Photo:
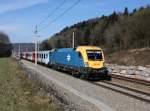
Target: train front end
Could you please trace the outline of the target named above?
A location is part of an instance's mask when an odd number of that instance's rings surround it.
[[[78,51],[82,56],[82,58],[84,62],[84,66],[83,73],[88,77],[106,77],[108,73],[107,67],[106,69],[104,62],[105,64],[105,60],[103,52],[101,48],[94,46],[80,46],[75,50]]]

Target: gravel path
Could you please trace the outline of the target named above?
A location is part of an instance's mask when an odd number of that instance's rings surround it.
[[[59,92],[63,93],[64,98],[65,97],[77,106],[83,108],[83,110],[96,111],[148,111],[150,108],[150,104],[140,101],[118,93],[112,91],[98,86],[92,84],[82,80],[69,76],[68,75],[61,72],[56,71],[39,65],[36,68],[33,63],[26,61],[22,60],[22,64],[23,62],[25,66],[33,70],[34,71],[36,71],[41,74],[41,78],[46,80],[42,80],[44,81],[52,81],[55,88],[55,89],[59,90]]]

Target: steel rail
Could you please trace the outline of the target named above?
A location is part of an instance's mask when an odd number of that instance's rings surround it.
[[[98,82],[92,82],[85,80],[88,82],[97,86],[103,87],[103,88],[111,90],[118,93],[123,94],[130,97],[140,100],[147,103],[150,103],[150,99],[147,99],[133,94],[125,92],[126,91],[122,91],[118,89],[110,87],[106,85],[97,83]],[[126,88],[123,86],[124,87],[119,86],[119,88],[125,89],[125,90],[134,92],[134,91],[137,91],[135,90],[130,88]],[[149,94],[144,92],[143,92],[138,91],[134,93],[137,93],[144,96],[147,95],[145,96],[149,96]],[[118,87],[118,85],[113,85],[116,87]],[[104,81],[104,83],[105,83],[105,82]]]
[[[104,83],[110,84],[114,86],[118,87],[132,91],[137,93],[145,95],[150,96],[150,91],[149,93],[147,92],[141,91],[134,88],[132,88],[121,85],[111,82],[107,81],[101,81]]]
[[[150,86],[150,81],[139,79],[135,78],[127,77],[121,75],[109,74],[112,78],[119,79],[131,82],[133,82],[144,85],[149,86]]]

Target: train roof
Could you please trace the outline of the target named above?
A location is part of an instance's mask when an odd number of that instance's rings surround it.
[[[78,45],[77,50],[79,49],[86,50],[88,49],[91,50],[89,49],[94,50],[101,50],[101,48],[97,46],[79,46]]]
[[[38,51],[38,53],[44,52],[42,53],[44,53],[57,51],[58,52],[69,52],[73,51],[77,50],[75,51],[82,50],[89,50],[87,49],[92,50],[101,50],[101,48],[97,46],[79,46],[76,48],[61,48],[49,50],[42,51]],[[33,53],[36,51],[31,51],[33,52],[22,52],[25,53]]]
[[[70,52],[74,51],[74,48],[59,48],[61,49],[56,49],[58,53],[59,52]]]

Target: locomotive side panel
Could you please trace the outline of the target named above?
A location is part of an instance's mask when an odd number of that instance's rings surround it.
[[[56,51],[52,52],[50,56],[50,60],[51,64],[55,64],[64,65],[69,67],[73,67],[77,68],[84,67],[83,61],[82,58],[79,57],[78,53],[71,48],[62,48],[64,49],[59,49]]]

